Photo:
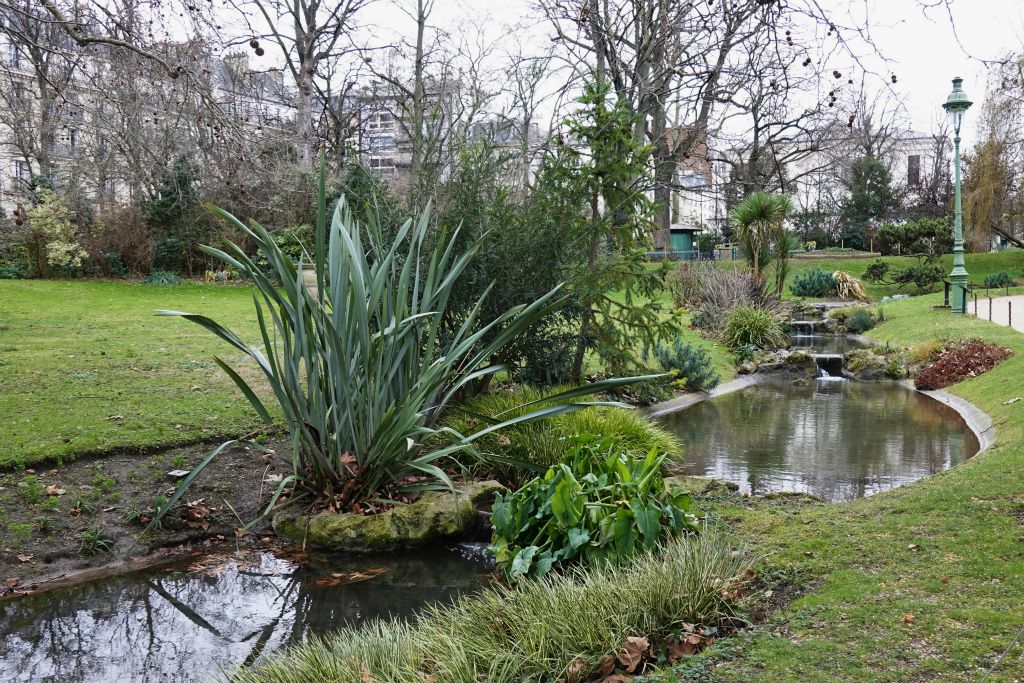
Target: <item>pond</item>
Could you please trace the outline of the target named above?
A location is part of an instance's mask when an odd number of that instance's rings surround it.
[[[723,479],[739,484],[741,491],[757,494],[782,491],[812,493],[827,501],[845,501],[863,497],[940,472],[974,455],[979,450],[979,441],[957,411],[931,398],[896,383],[874,383],[827,379],[799,385],[781,380],[768,381],[698,403],[681,411],[662,416],[659,421],[683,439],[686,473]]]
[[[282,557],[258,551],[206,556],[191,564],[135,573],[0,603],[0,681],[206,681],[221,671],[256,659],[305,637],[378,618],[410,616],[427,603],[451,601],[457,595],[475,590],[486,584],[491,567],[477,544],[466,544],[462,553],[444,548],[375,556],[341,556],[321,555]]]

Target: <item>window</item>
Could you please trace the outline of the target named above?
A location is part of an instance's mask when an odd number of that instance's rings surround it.
[[[380,136],[374,135],[369,138],[369,147],[373,150],[385,150],[394,147],[394,140],[389,136]]]
[[[68,143],[70,150],[75,150],[77,146],[77,131],[74,129],[70,129],[68,136]]]
[[[908,155],[907,162],[907,182],[908,186],[916,186],[920,184],[921,180],[921,159],[920,155]]]
[[[8,65],[12,68],[20,68],[21,62],[21,58],[19,49],[17,45],[10,43],[8,46]]]
[[[24,161],[15,161],[15,176],[20,180],[26,183],[29,183],[31,179],[31,172],[29,164]]]
[[[389,112],[378,112],[370,115],[367,121],[367,129],[371,131],[384,131],[391,130],[393,125],[393,118]]]
[[[379,172],[389,173],[394,170],[394,162],[391,157],[377,156],[370,156],[369,161],[370,169]]]

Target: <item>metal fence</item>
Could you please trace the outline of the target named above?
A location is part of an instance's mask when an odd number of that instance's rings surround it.
[[[714,250],[702,251],[695,250],[689,251],[664,250],[646,252],[648,259],[655,261],[671,260],[672,261],[710,261],[719,260]]]

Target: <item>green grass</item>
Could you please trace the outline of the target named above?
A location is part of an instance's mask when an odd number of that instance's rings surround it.
[[[481,452],[499,454],[504,460],[482,462],[474,474],[479,477],[493,477],[514,488],[537,476],[537,469],[515,464],[519,461],[542,466],[542,470],[563,460],[568,444],[567,439],[578,434],[599,435],[610,439],[615,447],[640,460],[653,448],[667,455],[670,461],[680,459],[682,446],[679,440],[637,410],[611,407],[592,407],[581,411],[562,414],[539,421],[521,423],[478,439],[475,444]],[[445,419],[444,424],[463,434],[470,434],[484,427],[480,420],[469,414],[505,420],[526,413],[528,409],[516,408],[524,403],[541,399],[542,393],[532,388],[521,387],[514,390],[497,391],[468,400],[464,406],[466,412],[454,411]]]
[[[916,483],[851,503],[805,508],[798,512],[765,508],[720,510],[720,514],[769,558],[768,565],[817,586],[776,615],[773,624],[748,638],[742,658],[718,666],[714,680],[868,681],[978,680],[1011,643],[1024,618],[1024,401],[1007,402],[1024,395],[1024,335],[979,320],[932,309],[940,294],[892,303],[886,310],[888,320],[869,334],[877,339],[908,346],[945,337],[979,336],[1014,349],[1014,356],[988,373],[956,385],[952,391],[981,407],[996,421],[996,443],[988,451],[952,469]],[[1024,648],[1014,647],[989,681],[1012,681],[1024,677]]]
[[[211,356],[221,353],[234,360],[230,347],[197,326],[184,320],[155,317],[154,310],[167,308],[213,315],[254,340],[256,322],[249,288],[194,284],[164,287],[106,281],[28,281],[0,280],[0,416],[0,466],[27,465],[49,459],[66,459],[85,452],[166,446],[228,435],[238,435],[258,426],[258,419],[230,381],[214,364]]]
[[[1006,251],[998,253],[970,253],[965,255],[966,267],[970,275],[970,283],[981,286],[986,276],[1003,271],[1020,280],[1024,280],[1024,251]],[[789,285],[797,273],[817,267],[828,272],[842,270],[860,279],[867,268],[875,259],[830,258],[822,259],[798,259],[791,259],[790,273],[787,278],[784,298],[794,298],[789,289]],[[893,286],[864,282],[868,296],[875,299],[888,295],[903,293],[912,295],[918,293],[915,285],[909,285],[900,290]],[[919,261],[913,257],[880,257],[884,261],[889,262],[894,269],[901,269]],[[944,255],[940,258],[943,272],[948,273],[952,268],[952,255]]]
[[[734,604],[725,594],[745,581],[746,557],[718,535],[710,533],[670,544],[663,554],[642,556],[625,567],[605,566],[576,570],[513,588],[497,583],[451,607],[431,606],[416,624],[374,621],[360,628],[340,630],[327,638],[312,640],[233,675],[235,683],[285,683],[306,681],[414,683],[421,680],[443,683],[551,681],[566,675],[574,661],[579,670],[569,676],[576,681],[594,680],[600,657],[616,654],[631,636],[649,637],[655,647],[684,623],[707,627],[730,626]]]

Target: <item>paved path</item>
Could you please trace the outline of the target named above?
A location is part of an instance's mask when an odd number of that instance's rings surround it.
[[[995,297],[991,298],[991,322],[1004,326],[1009,326],[1011,307],[1012,305],[1012,328],[1024,334],[1024,295],[1015,295],[1013,296]],[[979,296],[977,300],[977,316],[984,320],[989,320],[989,301],[987,297]],[[968,313],[973,315],[975,311],[973,295],[968,302]]]

